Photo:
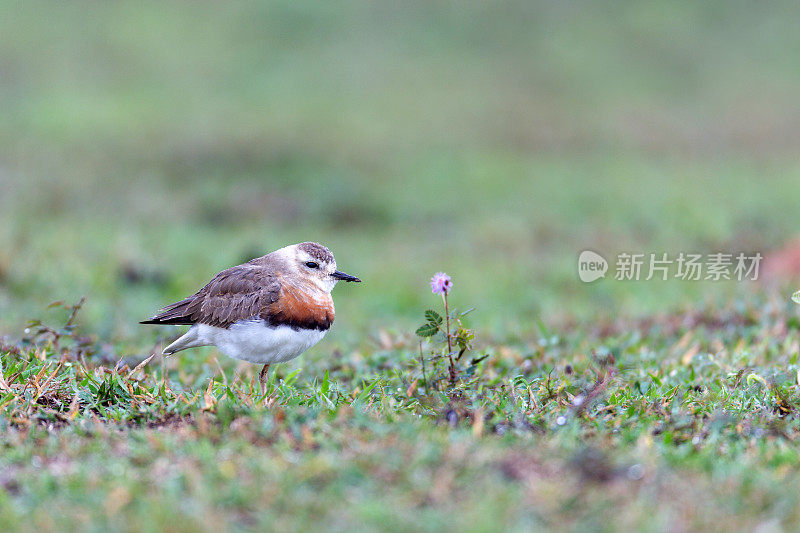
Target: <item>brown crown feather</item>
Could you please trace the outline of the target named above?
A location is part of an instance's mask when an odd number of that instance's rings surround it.
[[[334,257],[331,251],[326,247],[318,243],[312,242],[304,242],[297,245],[299,249],[304,251],[317,260],[326,263],[330,263],[334,261]]]

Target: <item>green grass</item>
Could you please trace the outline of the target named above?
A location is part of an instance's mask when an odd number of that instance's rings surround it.
[[[797,417],[799,324],[776,316],[776,308],[788,314],[785,304],[761,302],[728,309],[692,311],[651,321],[604,325],[602,334],[593,327],[549,331],[539,342],[484,346],[480,351],[489,357],[471,367],[467,362],[457,394],[434,384],[430,359],[426,384],[414,340],[393,339],[366,356],[357,351],[272,373],[265,398],[259,395],[251,366],[222,372],[211,353],[203,364],[173,357],[133,370],[124,364],[104,366],[82,362],[92,358],[91,349],[70,335],[35,347],[4,347],[0,355],[4,377],[0,399],[3,429],[0,521],[16,528],[149,530],[173,527],[182,530],[287,528],[305,529],[322,522],[335,529],[468,530],[551,528],[607,530],[631,527],[644,530],[749,529],[766,524],[789,527],[797,521],[800,482]]]
[[[580,251],[661,253],[758,251],[768,256],[797,236],[800,49],[794,2],[773,2],[768,9],[745,2],[582,2],[430,3],[201,2],[23,3],[0,1],[0,360],[0,524],[3,530],[309,529],[320,521],[335,530],[580,530],[797,529],[798,314],[787,298],[800,284],[797,273],[760,283],[578,281],[576,264]],[[138,321],[202,286],[215,272],[292,242],[319,240],[335,252],[339,266],[365,283],[336,287],[337,323],[322,343],[292,363],[275,367],[264,407],[251,365],[231,361],[212,348],[191,350],[130,372],[179,329],[141,326]],[[477,336],[455,393],[425,380],[413,331],[433,301],[426,282],[438,270],[454,277],[453,306],[476,309],[464,319]],[[73,303],[86,299],[73,324],[36,334],[44,324],[64,324],[66,312],[53,301]]]

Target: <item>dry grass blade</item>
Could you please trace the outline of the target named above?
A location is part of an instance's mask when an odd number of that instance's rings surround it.
[[[155,350],[151,355],[141,362],[132,370],[128,373],[125,379],[130,380],[133,375],[138,371],[142,369],[156,356]]]
[[[41,387],[37,387],[37,398],[41,396],[45,391],[46,393],[47,388],[56,376],[57,376],[63,365],[62,361],[59,361],[54,370],[48,377]],[[43,372],[46,367],[43,367]]]
[[[80,405],[79,402],[79,396],[77,392],[71,401],[69,410],[67,416],[68,420],[74,420],[74,419],[78,413]]]
[[[11,391],[11,389],[5,378],[5,376],[1,360],[0,362],[0,389],[4,391]]]
[[[209,380],[208,386],[204,394],[204,402],[202,408],[203,411],[213,410],[217,402],[217,400],[212,393],[213,380]]]

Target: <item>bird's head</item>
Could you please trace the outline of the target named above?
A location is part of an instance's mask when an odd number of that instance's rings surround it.
[[[305,242],[291,245],[276,251],[286,262],[289,269],[299,278],[311,283],[325,292],[331,292],[338,281],[361,282],[359,278],[337,270],[337,264],[331,251],[326,247],[320,244],[312,242]]]

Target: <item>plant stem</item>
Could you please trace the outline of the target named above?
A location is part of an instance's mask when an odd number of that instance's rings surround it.
[[[450,329],[450,322],[449,309],[447,297],[447,293],[445,290],[442,294],[444,303],[446,320],[448,353],[451,386],[455,386],[456,382],[456,376],[455,365],[452,356],[452,351]]]
[[[422,371],[426,389],[426,394],[430,392],[431,385],[428,381],[426,373],[425,360],[422,349],[422,341],[420,340],[419,344],[421,364],[422,364]]]

